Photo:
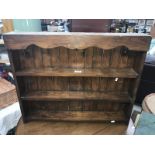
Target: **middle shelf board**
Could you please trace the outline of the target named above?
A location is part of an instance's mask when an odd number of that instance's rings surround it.
[[[139,74],[135,72],[134,69],[130,68],[125,68],[115,69],[111,68],[103,69],[89,69],[71,68],[44,68],[40,69],[34,69],[19,71],[16,72],[16,76],[52,76],[69,77],[88,77],[109,77],[126,78],[136,78],[138,75]]]
[[[93,92],[75,91],[33,91],[21,96],[21,99],[26,100],[41,101],[41,100],[45,101],[60,100],[107,100],[120,102],[125,103],[130,103],[130,97],[128,93],[126,92],[118,93],[112,92],[108,93],[98,92]]]

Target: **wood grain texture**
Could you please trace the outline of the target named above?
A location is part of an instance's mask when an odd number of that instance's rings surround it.
[[[72,111],[66,112],[68,111],[63,112],[63,111],[58,112],[42,111],[34,111],[28,114],[30,115],[25,118],[29,121],[36,120],[40,120],[44,118],[44,120],[62,121],[81,121],[79,122],[85,121],[83,122],[91,121],[93,122],[98,121],[107,122],[113,120],[115,120],[119,122],[126,122],[127,120],[126,116],[125,116],[124,112],[89,112],[91,111],[85,112],[78,112]]]
[[[23,118],[23,122],[25,122],[25,114],[26,110],[25,112],[24,107],[20,98],[20,90],[18,86],[16,77],[15,72],[15,66],[14,66],[12,52],[10,51],[8,51],[9,61],[10,59],[11,66],[13,73],[14,78],[16,86],[16,90],[18,98],[19,103]]]
[[[22,109],[23,119],[32,120],[33,117],[38,120],[89,121],[104,121],[112,119],[123,120],[128,120],[131,113],[132,104],[134,104],[135,97],[146,53],[150,43],[151,37],[143,34],[120,34],[86,33],[42,33],[12,33],[4,35],[5,42],[9,50],[11,63],[16,81],[20,103]]]
[[[96,100],[63,100],[59,101],[55,100],[51,101],[45,101],[38,100],[40,101],[27,100],[23,100],[23,105],[25,105],[29,111],[29,112],[34,111],[43,111],[58,112],[63,111],[61,112],[70,111],[75,111],[82,112],[86,111],[99,112],[115,112],[124,111],[126,107],[127,105],[128,107],[128,103],[124,102],[124,103],[116,101]]]
[[[104,49],[110,49],[115,48],[119,46],[125,46],[127,47],[131,50],[140,51],[146,51],[149,49],[149,45],[151,40],[151,36],[146,35],[142,34],[141,35],[129,34],[125,34],[119,33],[121,34],[103,33],[73,33],[75,32],[69,33],[65,33],[67,32],[61,33],[39,32],[41,33],[10,33],[4,34],[4,40],[6,45],[8,49],[25,49],[29,46],[33,44],[43,48],[53,48],[61,46],[71,49],[82,49],[94,46]]]
[[[124,92],[120,93],[115,93],[117,92],[111,93],[90,92],[74,91],[38,91],[34,92],[34,91],[21,96],[22,99],[25,100],[107,100],[123,102],[130,102],[130,98],[128,94],[129,93]]]
[[[105,69],[86,69],[62,68],[45,68],[43,69],[34,69],[24,70],[16,72],[16,75],[19,76],[51,76],[68,77],[101,77],[110,77],[127,78],[135,78],[139,75],[131,68],[113,69],[111,68],[110,70],[109,68]]]
[[[14,19],[2,19],[3,26],[2,29],[2,33],[5,33],[14,31],[13,20]]]
[[[61,122],[43,121],[34,121],[24,124],[21,118],[16,129],[16,135],[123,135],[126,133],[127,125],[126,123],[115,123],[115,124],[99,122],[97,123],[92,122],[88,123],[84,122]]]

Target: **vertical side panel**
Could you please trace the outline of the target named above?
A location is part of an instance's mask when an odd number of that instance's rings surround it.
[[[12,58],[12,54],[11,50],[8,50],[8,52],[10,63],[12,68],[13,74],[15,81],[16,86],[16,90],[19,102],[21,111],[22,112],[22,116],[23,122],[26,122],[26,117],[25,119],[26,114],[24,110],[22,100],[20,98],[20,92],[19,87],[17,82],[16,73],[15,75],[15,70]]]
[[[126,111],[128,112],[126,112],[128,117],[130,117],[133,105],[135,101],[138,87],[139,85],[141,75],[144,63],[145,58],[146,56],[146,52],[142,52],[144,53],[137,53],[135,57],[134,58],[134,65],[133,67],[136,72],[139,73],[139,77],[138,78],[131,81],[130,82],[129,93],[132,99],[132,104],[130,104],[127,108],[126,106]]]
[[[133,98],[133,100],[135,100],[138,87],[140,80],[141,74],[143,69],[145,57],[146,57],[146,53],[144,52],[142,53],[137,53],[137,54],[134,58],[134,66],[133,67],[135,71],[139,74],[139,77],[138,78],[131,81],[130,85],[130,89],[129,90],[130,94]]]
[[[22,70],[26,69],[26,65],[25,60],[26,62],[25,57],[25,50],[21,50],[19,53],[19,57],[20,61],[19,64],[20,62],[20,69]]]
[[[20,55],[21,51],[19,50],[15,50],[17,51],[13,51],[12,60],[14,65],[15,71],[17,71],[21,70],[22,66],[22,64],[20,64]]]

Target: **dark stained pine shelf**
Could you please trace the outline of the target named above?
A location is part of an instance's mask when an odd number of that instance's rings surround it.
[[[128,121],[130,117],[135,100],[139,82],[146,54],[150,46],[151,36],[145,34],[117,33],[75,33],[57,32],[53,33],[47,32],[22,33],[11,32],[3,35],[6,47],[7,47],[10,61],[12,68],[15,81],[17,85],[16,89],[18,94],[20,106],[24,123],[33,120],[69,121],[109,121],[113,120],[118,121]]]
[[[131,68],[113,69],[112,68],[100,69],[84,69],[76,68],[78,69],[68,68],[44,68],[42,69],[37,69],[25,70],[16,72],[16,76],[54,76],[67,77],[71,76],[69,77],[110,77],[127,78],[135,78],[139,75]]]
[[[28,114],[30,115],[25,119],[30,120],[40,120],[42,119],[56,121],[80,121],[109,121],[113,120],[122,121],[126,121],[126,117],[124,113],[125,112],[107,112],[91,111],[92,112],[88,111],[79,112],[71,111],[67,111],[63,112],[63,111],[58,112],[42,111],[34,111]]]
[[[128,94],[128,93],[125,92],[121,93],[120,92],[118,93],[111,92],[111,93],[96,92],[92,92],[76,91],[35,91],[37,92],[33,91],[35,92],[29,92],[29,93],[22,96],[20,97],[24,100],[30,100],[39,101],[43,100],[47,101],[56,100],[104,100],[117,101],[125,103],[129,103],[130,102],[130,98]]]

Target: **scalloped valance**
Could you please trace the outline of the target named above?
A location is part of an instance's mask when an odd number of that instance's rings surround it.
[[[151,40],[151,36],[143,34],[132,34],[112,33],[67,33],[57,32],[53,33],[47,32],[25,33],[17,33],[14,32],[10,33],[4,34],[4,39],[5,43],[9,50],[10,49],[26,49],[29,45],[34,45],[38,46],[42,48],[53,48],[61,46],[71,49],[82,49],[94,46],[95,47],[101,48],[107,50],[105,49],[110,49],[115,48],[119,46],[126,46],[129,50],[142,51],[146,51],[149,49],[149,45]]]

